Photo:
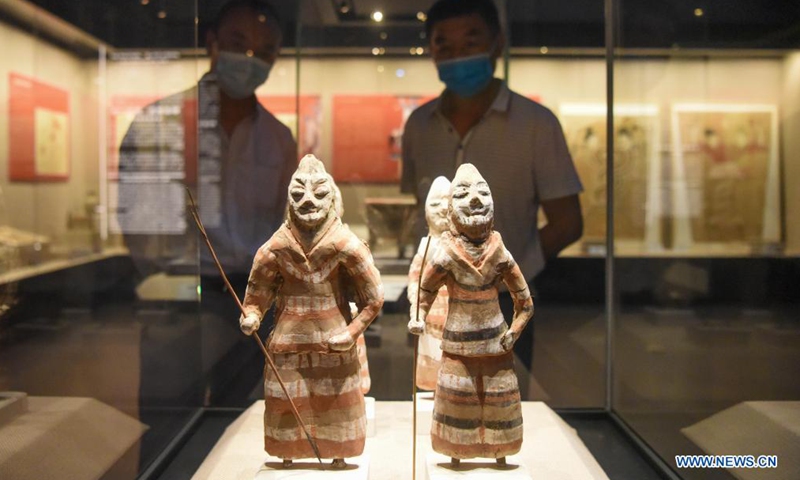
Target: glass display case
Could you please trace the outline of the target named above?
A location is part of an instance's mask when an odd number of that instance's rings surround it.
[[[256,21],[275,22],[282,34],[257,52],[220,38],[218,15],[226,1],[162,0],[99,1],[1,0],[0,39],[5,48],[0,65],[0,263],[0,436],[13,439],[0,445],[0,476],[24,479],[58,475],[74,478],[189,478],[226,427],[263,395],[263,358],[258,346],[239,331],[237,307],[219,276],[190,213],[195,200],[237,293],[243,296],[253,252],[283,221],[288,167],[308,153],[320,158],[341,190],[342,221],[369,246],[384,283],[385,307],[364,335],[372,378],[369,395],[379,402],[411,401],[414,341],[409,332],[408,270],[426,229],[419,210],[429,184],[402,187],[405,124],[413,112],[442,94],[424,21],[433,1],[313,0],[271,3]],[[790,2],[566,1],[495,0],[504,31],[495,74],[514,92],[547,108],[557,119],[581,182],[582,236],[539,270],[525,273],[535,291],[536,313],[515,363],[523,401],[543,402],[575,427],[610,478],[648,478],[592,440],[591,422],[601,422],[603,435],[617,434],[654,478],[791,478],[799,467],[800,284],[800,191],[800,160],[800,7]],[[215,63],[221,49],[272,62],[267,81],[256,88],[252,132],[230,127],[219,101]],[[683,455],[767,455],[779,462],[776,477],[757,477],[768,469],[684,468]],[[537,230],[554,221],[539,209]],[[492,187],[513,198],[515,186]],[[48,463],[37,453],[48,449]]]

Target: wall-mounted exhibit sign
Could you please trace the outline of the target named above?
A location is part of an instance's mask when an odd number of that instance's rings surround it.
[[[347,182],[361,182],[390,183],[399,181],[401,165],[401,140],[405,123],[412,111],[435,96],[353,95],[335,95],[333,101],[333,164],[332,175],[336,181]]]
[[[656,105],[621,104],[614,107],[615,122],[614,145],[614,185],[615,239],[645,246],[648,251],[662,249],[661,218],[663,212],[660,193],[664,187],[661,176],[659,111]],[[584,242],[604,243],[606,238],[607,150],[606,133],[606,105],[602,103],[586,104],[562,104],[559,110],[559,115],[572,156],[584,187],[581,200],[584,217]]]
[[[67,181],[70,173],[69,108],[69,93],[65,90],[43,83],[33,78],[15,73],[9,73],[9,180],[14,181]]]

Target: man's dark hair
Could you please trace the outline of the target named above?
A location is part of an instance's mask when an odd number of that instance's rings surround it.
[[[269,3],[264,0],[230,0],[221,7],[214,17],[214,19],[206,25],[205,32],[212,31],[217,31],[228,16],[233,12],[241,8],[247,8],[257,14],[261,14],[272,20],[281,32],[282,26],[280,17],[275,8]]]
[[[501,30],[499,14],[493,0],[439,0],[428,11],[425,25],[426,33],[429,39],[434,26],[438,23],[451,18],[476,14],[480,16],[487,24],[492,35],[497,35]]]

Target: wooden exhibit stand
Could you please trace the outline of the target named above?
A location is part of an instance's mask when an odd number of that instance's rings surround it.
[[[513,467],[506,470],[483,468],[493,462],[487,459],[475,459],[476,465],[470,465],[470,460],[462,460],[462,467],[444,472],[448,476],[437,476],[441,468],[437,464],[449,459],[439,458],[432,452],[428,436],[420,434],[417,438],[417,478],[439,479],[468,475],[472,478],[485,478],[485,474],[500,479],[532,478],[536,480],[557,479],[608,480],[607,476],[572,428],[542,402],[523,402],[524,436],[522,451],[517,455],[510,457],[508,463]],[[194,480],[221,478],[228,480],[247,480],[273,478],[329,478],[330,471],[320,471],[315,459],[302,460],[309,466],[302,477],[293,476],[301,469],[275,470],[280,476],[262,477],[265,467],[277,466],[277,459],[271,459],[263,450],[263,401],[257,401],[229,426],[193,477]],[[362,477],[347,477],[387,480],[404,480],[412,478],[412,402],[377,401],[375,405],[375,435],[367,438],[365,451],[361,458],[370,463],[360,473]],[[358,464],[358,459],[347,459],[349,464]],[[355,474],[360,468],[342,472]],[[434,466],[429,469],[426,465],[432,462]]]

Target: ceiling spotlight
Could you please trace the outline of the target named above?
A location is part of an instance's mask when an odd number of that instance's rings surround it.
[[[376,47],[371,50],[372,54],[376,56],[380,54],[380,49]]]
[[[140,0],[141,5],[145,6],[149,4],[150,2],[150,0]]]
[[[417,11],[416,18],[420,21],[424,22],[427,20],[427,16],[425,12],[419,11],[418,13]]]
[[[405,70],[401,68],[396,70],[395,74],[397,78],[402,78],[404,77],[406,72],[405,71]]]
[[[371,15],[372,20],[376,22],[380,22],[383,20],[384,16],[382,12],[378,10],[375,10]]]
[[[411,49],[410,47],[410,51],[409,51],[411,55],[415,55],[416,53],[416,49],[412,47]]]
[[[167,17],[167,13],[165,10],[161,10],[157,13],[157,17],[160,19],[163,19]]]
[[[381,40],[386,40],[388,38],[388,34],[385,32],[381,32],[380,35],[379,34]]]
[[[339,2],[338,3],[338,9],[340,13],[345,14],[349,13],[351,11],[351,7],[348,1],[344,0]]]
[[[377,68],[378,73],[383,73],[385,69],[383,65],[379,65]]]
[[[540,52],[543,54],[547,54],[549,50],[548,47],[544,46],[543,45],[540,49]]]
[[[258,21],[261,23],[266,23],[266,16],[263,14],[259,14],[258,17]]]
[[[417,47],[416,50],[416,54],[419,55],[423,55],[424,51],[424,48],[422,47]]]
[[[696,8],[694,11],[694,15],[697,17],[702,17],[704,14],[704,12],[702,8]]]

